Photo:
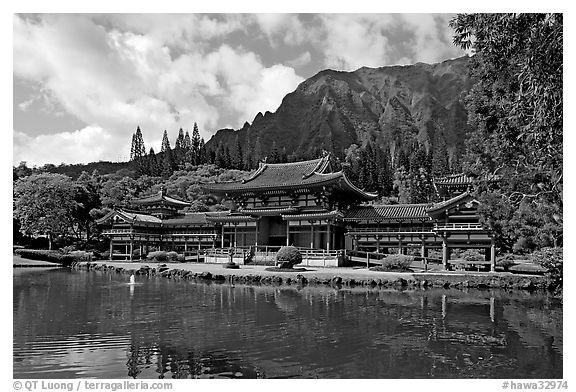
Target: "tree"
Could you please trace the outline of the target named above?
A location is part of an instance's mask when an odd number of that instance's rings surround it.
[[[168,177],[176,170],[177,166],[172,149],[171,149],[169,140],[168,139],[167,131],[165,129],[163,136],[163,138],[161,147],[162,159],[160,167],[161,167],[161,173],[163,177]]]
[[[47,235],[49,242],[49,249],[52,249],[52,239],[57,236],[66,235],[72,230],[75,220],[75,214],[79,207],[77,200],[77,187],[70,177],[61,174],[49,173],[42,173],[28,176],[17,181],[14,188],[14,215],[19,221],[22,232],[35,235]]]
[[[159,166],[158,160],[153,148],[150,148],[150,152],[149,152],[147,161],[148,169],[148,174],[151,176],[160,176],[161,174],[161,169]]]
[[[78,225],[79,232],[86,232],[86,244],[91,240],[91,234],[98,232],[93,216],[93,210],[101,208],[100,189],[101,187],[98,173],[95,170],[91,175],[84,171],[81,174],[76,181],[77,186],[76,200],[78,207],[74,214],[74,218]]]
[[[195,122],[193,127],[193,131],[191,141],[192,159],[193,157],[192,164],[197,165],[201,164],[200,159],[200,146],[201,140],[197,124]]]
[[[471,75],[476,82],[467,96],[467,107],[469,122],[473,130],[467,139],[467,151],[462,163],[465,171],[482,176],[488,173],[497,173],[504,179],[495,195],[484,187],[478,187],[478,196],[481,202],[496,199],[501,206],[508,205],[514,210],[510,213],[499,214],[493,211],[499,204],[493,205],[492,216],[501,216],[505,219],[516,219],[515,225],[531,225],[525,211],[539,211],[547,215],[544,219],[562,225],[562,173],[563,84],[563,14],[460,14],[449,23],[455,31],[454,43],[466,49],[472,48],[475,53],[470,62]],[[498,222],[485,215],[486,220],[505,227],[509,222]]]
[[[132,142],[130,160],[135,163],[138,174],[147,174],[147,167],[145,158],[146,152],[142,134],[139,125],[136,131],[132,138]]]

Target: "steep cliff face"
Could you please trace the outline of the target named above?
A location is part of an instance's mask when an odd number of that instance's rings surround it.
[[[467,71],[468,57],[432,64],[419,63],[412,65],[375,68],[361,68],[353,72],[323,71],[301,83],[293,93],[287,94],[276,112],[258,113],[251,124],[246,123],[240,130],[220,130],[207,142],[207,148],[214,150],[221,144],[233,149],[238,145],[246,152],[262,156],[269,155],[274,148],[285,149],[286,154],[293,159],[312,157],[324,149],[343,157],[344,150],[352,144],[362,145],[370,140],[388,148],[392,156],[396,156],[401,148],[410,148],[415,141],[429,149],[437,149],[441,144],[450,155],[462,149],[466,128],[466,112],[464,106],[464,98],[471,85]]]

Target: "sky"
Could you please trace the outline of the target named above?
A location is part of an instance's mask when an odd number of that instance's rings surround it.
[[[239,129],[247,120],[250,124],[258,112],[276,111],[285,95],[295,90],[299,83],[326,68],[350,72],[363,66],[374,67],[412,64],[418,62],[434,63],[464,55],[463,51],[452,44],[452,31],[448,25],[451,14],[283,14],[13,14],[13,165],[25,160],[29,166],[50,163],[84,163],[101,160],[122,161],[128,160],[132,135],[140,125],[147,149],[159,150],[163,131],[167,130],[172,145],[180,128],[191,131],[195,122],[206,142],[220,128]]]

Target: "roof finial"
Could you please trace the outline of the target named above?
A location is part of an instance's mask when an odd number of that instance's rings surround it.
[[[166,194],[164,185],[162,185],[160,191],[161,196],[165,196]]]

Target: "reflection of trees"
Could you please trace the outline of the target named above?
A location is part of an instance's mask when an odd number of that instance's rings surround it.
[[[555,375],[549,367],[519,357],[538,358],[540,350],[548,350],[550,337],[561,345],[561,308],[554,302],[542,307],[543,296],[499,291],[459,290],[395,291],[349,289],[336,290],[328,287],[254,286],[197,283],[159,278],[138,277],[141,283],[131,296],[127,286],[117,284],[127,276],[82,271],[47,275],[28,284],[15,284],[14,339],[16,346],[24,344],[29,336],[17,331],[16,325],[29,325],[30,336],[64,336],[73,338],[81,332],[91,336],[97,349],[98,337],[114,335],[127,338],[125,370],[128,377],[158,377],[187,378],[216,376],[233,377],[281,376],[318,377],[518,377],[537,373],[541,378]],[[558,365],[562,360],[561,352],[554,348],[545,353],[545,360]],[[534,339],[523,329],[527,322]],[[508,320],[509,314],[521,321],[513,323]]]

